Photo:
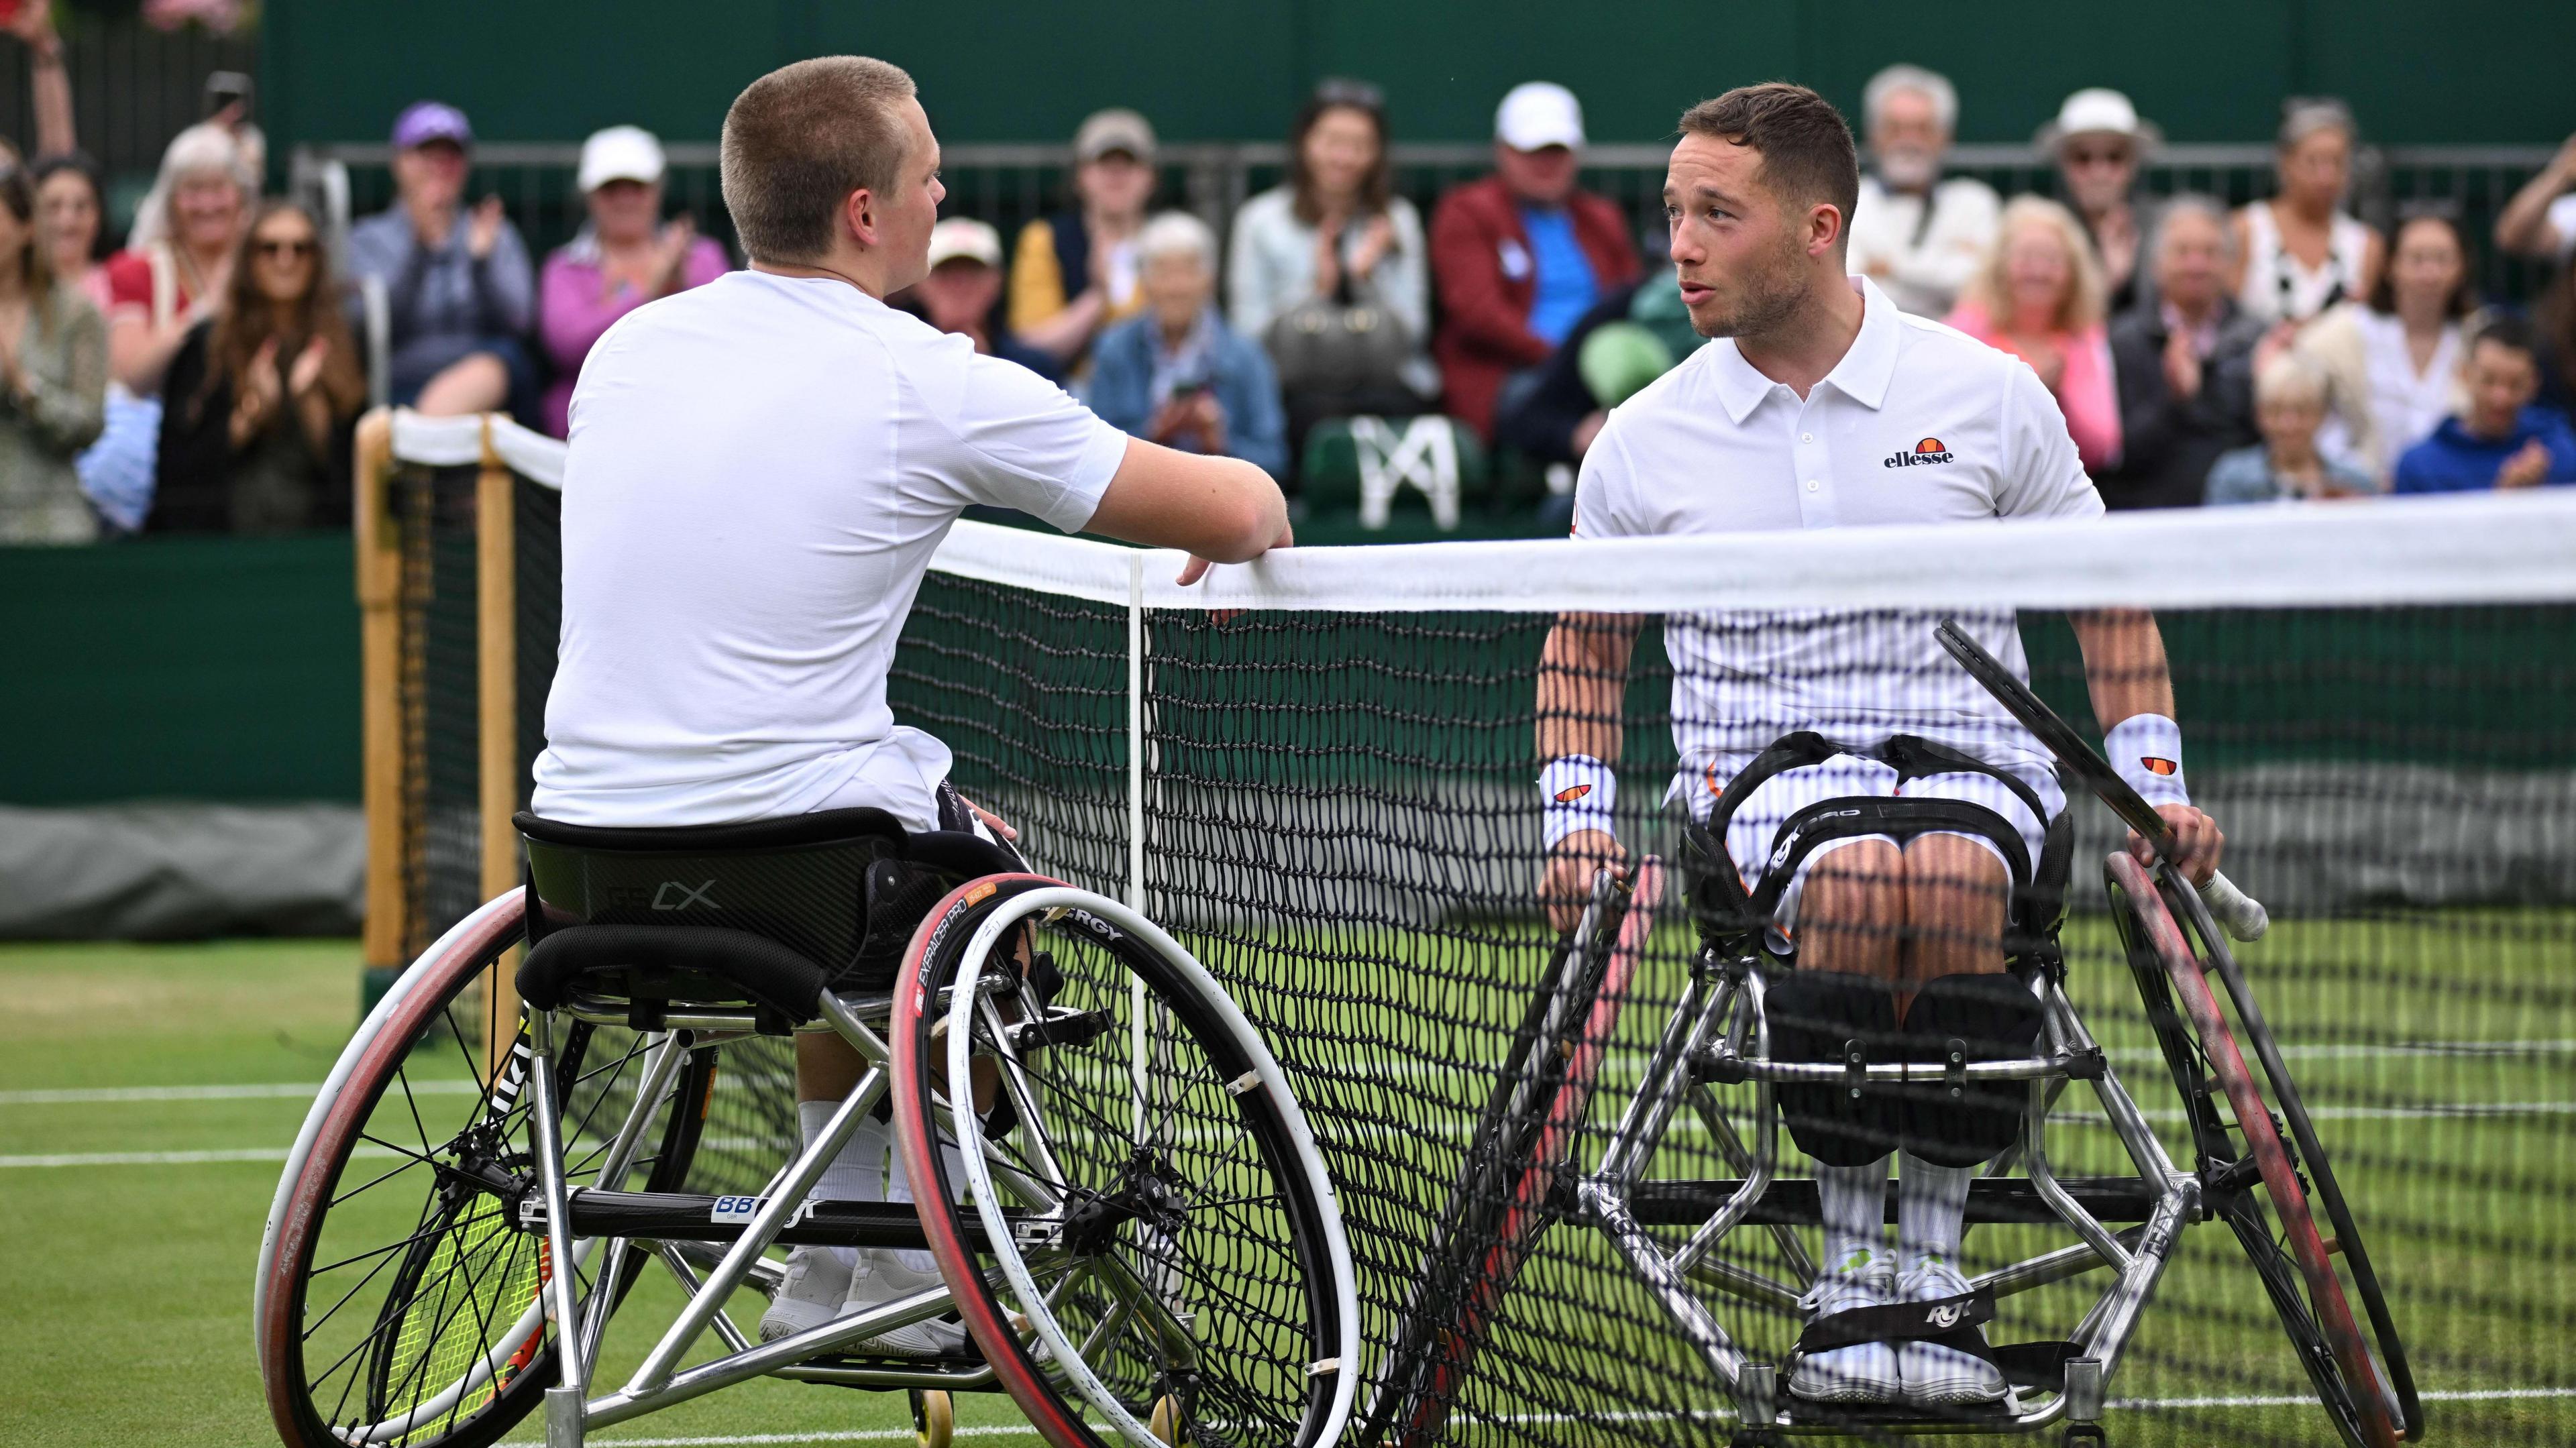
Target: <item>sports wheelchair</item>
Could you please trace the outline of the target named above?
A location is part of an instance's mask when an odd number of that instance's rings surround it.
[[[2223,1220],[2242,1244],[2342,1442],[2361,1448],[2420,1440],[2423,1417],[2402,1346],[2357,1230],[2257,1005],[2201,898],[2172,867],[2113,852],[2102,869],[2118,937],[2168,1077],[2180,1095],[2193,1164],[2178,1165],[2069,1001],[2059,937],[2072,848],[2068,811],[2051,820],[2038,860],[1999,815],[1946,800],[1836,799],[1784,820],[1760,887],[1748,889],[1724,842],[1727,818],[1763,778],[1841,752],[1812,733],[1779,740],[1721,794],[1707,826],[1685,829],[1682,867],[1698,941],[1687,978],[1620,1120],[1588,1169],[1572,1160],[1594,1085],[1672,870],[1648,857],[1625,879],[1601,871],[1579,926],[1560,943],[1525,1018],[1418,1275],[1398,1340],[1375,1376],[1359,1439],[1414,1447],[1440,1441],[1505,1292],[1555,1220],[1598,1229],[1723,1392],[1738,1448],[1793,1436],[2061,1432],[2064,1444],[2105,1444],[2106,1388],[2188,1225]],[[1782,1125],[1880,1120],[1891,1150],[1916,1111],[1958,1113],[1982,1109],[1987,1142],[1964,1154],[1995,1163],[1971,1185],[1966,1222],[2062,1225],[2076,1242],[1976,1276],[1962,1298],[1862,1309],[1811,1322],[1784,1360],[1764,1361],[1727,1331],[1704,1290],[1797,1318],[1817,1265],[1794,1229],[1822,1224],[1815,1182],[1777,1176]],[[1800,859],[1833,837],[1960,830],[1993,839],[2013,870],[2006,973],[1954,999],[1919,995],[1902,1032],[1883,986],[1830,1003],[1795,972],[1794,946],[1769,929],[1780,891]],[[1856,1341],[1934,1340],[1995,1362],[2011,1386],[2000,1406],[1938,1409],[1812,1403],[1782,1391],[1797,1357]],[[2063,1339],[1989,1348],[1981,1332],[2002,1298],[2107,1269],[2113,1280]],[[2078,1081],[2094,1092],[2135,1175],[2063,1177],[2050,1165],[2050,1110]],[[2062,722],[2045,738],[2076,781],[2094,789],[2170,858],[2162,823]],[[1724,1180],[1653,1180],[1647,1172],[1678,1113],[1690,1109],[1736,1175]],[[1963,769],[1998,775],[2040,811],[2026,784],[1934,744],[1898,738],[1883,755],[1907,777]],[[1764,1228],[1792,1282],[1725,1258],[1721,1248],[1745,1226]],[[2215,972],[2235,1008],[2232,1025],[2209,984]],[[2249,1071],[2240,1033],[2265,1071]]]
[[[300,1133],[277,1192],[260,1257],[254,1315],[267,1401],[289,1446],[491,1444],[541,1405],[548,1448],[577,1448],[586,1433],[758,1376],[909,1394],[920,1443],[947,1443],[955,1391],[1006,1390],[1049,1443],[1329,1444],[1339,1436],[1355,1392],[1358,1318],[1350,1251],[1314,1139],[1274,1059],[1207,971],[1167,934],[1120,903],[1029,872],[1014,853],[970,833],[906,833],[891,816],[863,808],[737,826],[589,829],[519,815],[528,884],[478,908],[419,956],[350,1041]],[[787,1155],[757,1194],[689,1192],[723,1047],[827,1031],[857,1051],[865,1070],[814,1142]],[[942,1284],[769,1342],[748,1337],[726,1309],[747,1284],[757,1306],[784,1278],[768,1249],[783,1246],[927,1250]],[[862,1121],[887,1117],[918,1202],[805,1200]],[[680,1306],[647,1345],[610,1341],[610,1318],[656,1265],[670,1276]],[[969,1346],[947,1359],[870,1355],[878,1333],[953,1314]],[[635,1363],[620,1386],[603,1375],[614,1345]],[[500,971],[523,945],[513,1005]],[[692,1360],[709,1330],[725,1350]]]

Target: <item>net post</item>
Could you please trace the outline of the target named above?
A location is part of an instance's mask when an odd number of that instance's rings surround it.
[[[477,770],[481,895],[487,901],[519,884],[517,836],[511,819],[518,803],[516,681],[515,478],[493,446],[494,416],[483,416],[475,513],[477,600]],[[515,987],[516,948],[498,958],[485,981],[486,1021],[484,1045],[487,1080],[496,1078],[507,1062],[515,1037],[519,1003]]]
[[[361,620],[362,798],[365,820],[365,912],[362,930],[362,1012],[371,1008],[401,968],[408,929],[403,874],[406,835],[401,695],[401,541],[388,494],[394,464],[391,409],[370,410],[356,428],[353,527],[356,599]]]

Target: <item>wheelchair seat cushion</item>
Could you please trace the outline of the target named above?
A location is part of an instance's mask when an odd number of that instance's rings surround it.
[[[819,1015],[818,997],[826,981],[825,969],[784,944],[764,936],[722,927],[591,924],[557,928],[531,948],[517,973],[518,992],[530,1005],[547,1010],[562,1008],[579,982],[619,1000],[689,1001],[706,1004],[745,1002],[795,1025]]]

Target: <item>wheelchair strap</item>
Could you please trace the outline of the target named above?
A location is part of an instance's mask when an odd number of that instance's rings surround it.
[[[1803,1356],[1858,1344],[1878,1342],[1930,1341],[1960,1348],[1974,1356],[1992,1359],[1978,1328],[1995,1319],[1995,1300],[1990,1290],[1981,1290],[1936,1300],[1861,1307],[1819,1318],[1806,1325],[1793,1351]]]

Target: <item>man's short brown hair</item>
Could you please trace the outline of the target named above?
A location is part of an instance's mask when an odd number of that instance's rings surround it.
[[[1813,90],[1783,81],[1740,87],[1691,107],[1680,119],[1680,131],[1750,148],[1761,154],[1763,182],[1779,199],[1796,205],[1831,204],[1841,211],[1846,239],[1858,192],[1858,167],[1854,140],[1847,122],[1833,106]]]
[[[830,252],[841,205],[853,191],[889,192],[907,160],[908,137],[897,107],[916,93],[913,79],[898,66],[861,56],[827,56],[796,62],[759,77],[734,100],[723,123],[720,147],[720,189],[746,253],[755,260],[791,263],[811,262]]]

